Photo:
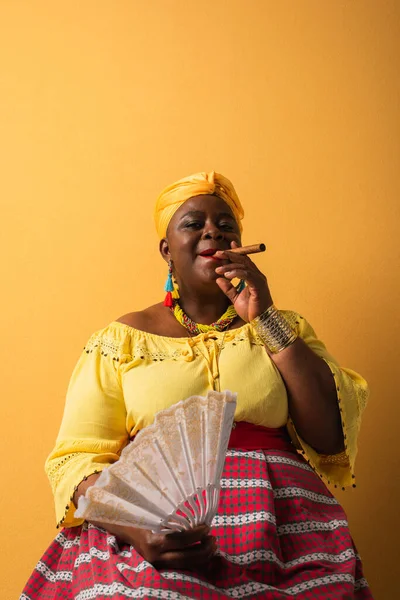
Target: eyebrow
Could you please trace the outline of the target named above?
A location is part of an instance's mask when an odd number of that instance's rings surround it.
[[[180,221],[188,217],[203,217],[205,213],[202,211],[190,211],[186,213],[180,218]],[[235,218],[231,214],[226,212],[222,212],[217,215],[217,218],[225,217],[235,221]]]

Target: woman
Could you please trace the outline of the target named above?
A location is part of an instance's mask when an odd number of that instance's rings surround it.
[[[321,479],[342,486],[354,485],[354,467],[360,418],[367,399],[367,383],[353,371],[340,368],[304,318],[295,312],[276,310],[266,278],[249,257],[230,252],[241,244],[243,209],[230,181],[214,172],[195,174],[165,189],[157,201],[155,217],[162,256],[169,266],[166,300],[139,312],[127,314],[91,337],[72,375],[59,437],[45,465],[55,496],[58,525],[63,528],[40,561],[25,588],[21,598],[221,598],[372,599],[343,511]],[[142,529],[84,523],[73,516],[79,498],[97,479],[101,470],[118,460],[121,451],[139,430],[152,423],[155,413],[193,394],[205,395],[209,389],[229,389],[238,393],[238,403],[223,475],[219,509],[210,531],[204,525],[184,534],[156,535]],[[237,288],[231,281],[242,280]]]

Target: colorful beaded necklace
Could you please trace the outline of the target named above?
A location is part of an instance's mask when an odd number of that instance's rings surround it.
[[[233,305],[230,305],[223,315],[215,322],[209,325],[196,323],[185,313],[179,304],[178,300],[174,299],[171,307],[170,308],[178,322],[182,325],[189,331],[191,335],[197,335],[201,333],[206,333],[210,331],[216,331],[220,332],[226,330],[231,324],[237,316],[236,310]]]

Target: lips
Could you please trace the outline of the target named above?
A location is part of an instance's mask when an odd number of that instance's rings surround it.
[[[199,253],[199,257],[200,256],[206,259],[216,261],[221,261],[224,260],[220,258],[215,256],[215,253],[223,249],[215,248],[209,248]]]

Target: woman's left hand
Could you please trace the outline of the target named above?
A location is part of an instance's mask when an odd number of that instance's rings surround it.
[[[217,283],[230,300],[234,306],[239,317],[246,322],[249,322],[267,310],[273,303],[266,277],[257,267],[247,255],[241,255],[227,251],[217,251],[215,256],[227,260],[223,265],[216,268],[216,272],[218,276]],[[235,286],[230,281],[235,278],[242,279],[247,283],[246,287],[242,292],[238,293]],[[230,247],[235,248],[239,247],[238,243],[232,242]]]

